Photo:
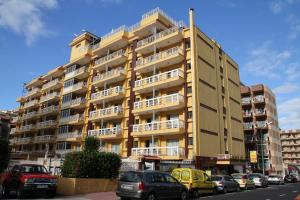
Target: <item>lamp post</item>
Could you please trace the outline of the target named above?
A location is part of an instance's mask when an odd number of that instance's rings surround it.
[[[261,147],[261,153],[262,165],[263,175],[265,175],[265,171],[264,160],[264,153],[263,140],[262,129],[260,129],[260,139],[261,143],[260,141],[261,145],[260,143]],[[273,123],[271,122],[266,122],[267,125],[271,125]]]

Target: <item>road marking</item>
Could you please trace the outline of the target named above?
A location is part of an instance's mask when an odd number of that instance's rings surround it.
[[[281,197],[287,195],[285,194],[280,194],[279,196]]]
[[[264,199],[267,200],[272,200],[270,199]]]
[[[298,190],[295,190],[291,192],[295,193],[298,192],[296,191]]]

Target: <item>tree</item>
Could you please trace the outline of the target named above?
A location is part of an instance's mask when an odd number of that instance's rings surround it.
[[[91,151],[94,152],[99,150],[99,145],[100,147],[99,141],[94,137],[87,137],[85,141],[84,147],[84,151],[88,152],[86,151],[90,151],[89,152]]]
[[[0,153],[1,151],[0,156],[0,173],[4,171],[7,167],[9,162],[10,156],[10,151],[9,142],[3,138],[0,138]]]

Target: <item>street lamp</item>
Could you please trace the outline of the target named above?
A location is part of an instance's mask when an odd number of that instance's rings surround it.
[[[261,155],[262,163],[263,175],[265,175],[265,171],[264,160],[264,155],[263,140],[262,129],[260,129],[260,136],[261,138],[260,139],[261,143],[260,141],[261,145],[260,143],[261,147]],[[271,125],[273,123],[271,122],[266,122],[267,125]]]

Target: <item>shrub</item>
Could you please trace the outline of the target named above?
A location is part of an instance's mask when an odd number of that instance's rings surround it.
[[[63,164],[62,168],[61,173],[63,177],[76,178],[117,178],[121,164],[121,160],[118,154],[112,153],[100,152],[98,151],[99,145],[98,141],[94,138],[86,138],[85,144],[84,151],[80,152],[71,153],[67,155]]]
[[[0,138],[0,173],[4,171],[7,167],[9,162],[10,154],[10,150],[9,143],[6,139],[2,138]]]

